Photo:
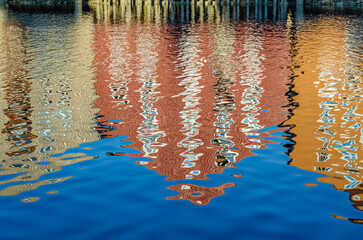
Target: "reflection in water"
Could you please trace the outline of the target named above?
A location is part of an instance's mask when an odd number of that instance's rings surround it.
[[[294,39],[294,49],[295,55],[293,59],[294,83],[294,90],[299,94],[293,99],[299,103],[299,107],[294,111],[294,115],[287,123],[296,125],[293,131],[297,136],[293,139],[296,143],[291,155],[292,160],[291,165],[307,170],[324,174],[326,176],[317,179],[322,182],[332,184],[336,189],[348,192],[355,208],[363,211],[362,156],[362,89],[361,85],[362,69],[362,26],[360,18],[347,19],[343,17],[330,18],[322,15],[312,18],[297,18],[291,33]],[[359,219],[348,219],[355,223],[362,223]]]
[[[213,85],[213,89],[216,90],[216,99],[214,111],[216,111],[216,120],[214,123],[216,130],[214,137],[211,141],[212,144],[219,146],[216,156],[215,164],[218,166],[228,167],[232,167],[232,164],[236,161],[237,153],[230,149],[235,146],[235,144],[229,135],[232,126],[235,122],[233,120],[231,111],[235,109],[235,97],[231,90],[232,86],[235,85],[235,72],[236,64],[233,60],[234,49],[233,44],[235,42],[233,31],[223,19],[222,23],[216,25],[215,32],[215,54],[214,56],[215,60],[213,64],[214,75],[217,79],[216,84]]]
[[[33,162],[38,160],[33,153],[37,149],[33,139],[38,137],[33,134],[33,126],[31,118],[33,111],[29,94],[31,90],[31,81],[29,78],[29,70],[27,69],[29,62],[26,57],[27,53],[26,45],[27,39],[26,33],[28,29],[20,23],[12,22],[7,25],[2,25],[2,31],[6,32],[2,40],[2,48],[6,61],[2,61],[3,65],[3,78],[5,81],[3,82],[4,96],[1,102],[3,113],[2,120],[3,124],[1,132],[1,136],[3,144],[3,148],[1,156],[2,170],[6,175],[10,175],[10,180],[1,181],[3,184],[14,181],[34,180],[37,176],[33,176],[30,174],[26,174],[31,167]],[[5,188],[7,189],[1,191],[2,195],[6,195],[16,193],[20,190]]]
[[[129,24],[139,21],[150,23],[166,23],[174,25],[180,23],[182,24],[208,21],[220,21],[222,18],[226,20],[233,20],[237,22],[243,21],[264,22],[274,21],[285,22],[287,15],[287,4],[285,0],[279,1],[268,2],[260,0],[253,1],[249,0],[245,2],[239,0],[225,1],[200,1],[196,0],[186,1],[176,1],[160,0],[154,1],[148,0],[138,1],[126,0],[112,1],[88,0],[89,7],[94,14],[96,20],[106,23],[125,23]]]
[[[185,149],[180,155],[183,160],[180,167],[191,170],[184,175],[180,176],[180,179],[192,179],[201,174],[200,168],[195,165],[204,154],[197,151],[199,147],[204,144],[202,139],[198,138],[199,132],[201,125],[198,121],[201,110],[199,106],[201,87],[200,82],[202,78],[200,72],[204,64],[200,60],[200,44],[194,32],[189,32],[188,30],[183,32],[179,44],[180,52],[179,59],[182,72],[181,79],[178,86],[183,86],[185,90],[173,97],[182,96],[181,100],[184,104],[182,111],[179,112],[181,120],[182,127],[180,131],[185,136],[182,140],[178,142],[178,147]]]
[[[59,177],[54,179],[44,178],[40,179],[43,175],[58,171],[64,166],[92,158],[77,153],[59,157],[53,155],[84,142],[98,139],[97,133],[91,131],[90,123],[94,121],[95,110],[90,109],[91,104],[94,100],[92,86],[92,75],[85,70],[90,64],[92,57],[89,53],[89,28],[75,19],[73,14],[67,15],[57,15],[37,14],[25,21],[25,16],[17,15],[11,11],[6,12],[1,9],[0,26],[1,30],[0,63],[3,66],[0,70],[2,93],[1,98],[1,132],[0,136],[2,143],[1,156],[1,179],[2,189],[0,195],[16,195],[22,192],[35,189],[40,186],[66,180],[71,177]],[[73,28],[68,27],[73,24]]]
[[[4,123],[4,129],[0,132],[8,136],[4,140],[10,143],[5,154],[10,157],[9,160],[15,160],[18,156],[34,152],[35,148],[32,144],[32,139],[36,138],[36,135],[32,134],[32,123],[30,118],[33,111],[31,105],[29,93],[31,89],[31,82],[28,75],[29,72],[27,68],[28,62],[26,58],[26,48],[23,46],[27,44],[26,33],[27,29],[19,24],[14,23],[8,27],[3,31],[8,33],[4,36],[3,43],[4,50],[7,60],[4,64],[5,80],[3,88],[5,89],[4,104],[5,102],[4,114],[9,120]],[[26,168],[30,166],[20,164],[12,164],[13,168],[17,166]],[[18,46],[17,41],[20,41],[22,45]]]
[[[54,1],[32,0],[25,1],[19,0],[5,0],[7,7],[11,10],[17,12],[26,12],[30,13],[34,12],[41,13],[39,12],[46,13],[55,13],[53,12],[62,13],[71,13],[71,14],[75,12],[81,3],[82,0],[75,0],[71,1],[67,0],[61,1]]]
[[[226,168],[236,168],[234,164],[251,155],[253,149],[264,148],[266,143],[274,143],[263,138],[271,137],[270,132],[284,130],[277,126],[287,119],[287,112],[288,98],[284,95],[288,90],[289,72],[289,46],[284,22],[279,22],[278,31],[273,33],[274,24],[262,26],[258,24],[234,25],[229,21],[240,14],[228,5],[222,7],[226,9],[222,13],[218,4],[203,5],[203,3],[173,5],[173,3],[153,4],[149,1],[136,3],[121,1],[112,5],[102,1],[94,1],[89,4],[95,16],[94,46],[95,58],[96,92],[100,96],[95,106],[100,109],[101,134],[105,137],[127,135],[133,143],[132,147],[140,152],[133,154],[144,158],[137,163],[166,176],[166,180],[172,181],[183,180],[208,180],[210,174],[223,173]],[[215,187],[205,187],[187,183],[174,185],[167,188],[176,191],[181,195],[166,198],[176,200],[188,200],[199,205],[208,204],[211,198],[224,194],[224,189],[235,186],[235,183],[225,183]],[[189,21],[189,24],[164,26],[163,21],[175,23]],[[120,151],[108,153],[109,156],[125,155],[121,148]],[[265,59],[270,55],[279,61]],[[115,119],[120,127],[113,126]],[[241,174],[232,174],[239,178]]]
[[[357,209],[362,210],[363,202],[361,164],[362,134],[361,103],[362,39],[361,19],[338,17],[333,18],[322,15],[317,17],[304,16],[304,8],[297,8],[294,14],[288,13],[286,4],[278,4],[271,7],[258,1],[253,5],[242,6],[239,1],[221,2],[194,1],[185,3],[122,0],[113,2],[93,0],[89,2],[90,12],[81,13],[79,8],[59,14],[48,14],[43,11],[32,13],[16,13],[17,7],[0,11],[0,71],[1,85],[0,138],[2,142],[0,195],[15,195],[44,185],[67,180],[69,176],[50,179],[51,173],[60,170],[63,166],[98,157],[90,150],[76,148],[82,143],[94,141],[105,147],[100,151],[110,158],[131,154],[139,159],[136,163],[165,176],[170,183],[168,189],[178,192],[177,196],[167,196],[168,200],[187,200],[198,205],[209,204],[212,198],[220,196],[243,180],[237,166],[247,157],[261,153],[263,149],[290,135],[287,131],[294,132],[295,149],[286,149],[292,160],[290,164],[305,170],[326,174],[320,181],[332,184],[336,189],[348,192]],[[129,137],[119,145],[130,145],[130,147],[111,147],[113,140],[123,139]],[[362,223],[359,219],[334,216],[356,223]],[[24,203],[36,201],[37,197],[24,199]],[[294,81],[294,92],[290,91],[290,79]],[[218,175],[227,176],[217,181]]]
[[[168,187],[168,189],[173,190],[179,192],[179,195],[173,196],[174,197],[169,197],[166,199],[173,200],[188,200],[197,205],[205,205],[209,203],[212,198],[222,195],[225,193],[225,189],[231,187],[235,186],[237,184],[231,183],[225,183],[220,186],[216,187],[203,187],[190,184],[184,184],[176,185]]]
[[[157,37],[155,34],[160,31],[160,29],[156,29],[151,26],[146,26],[137,32],[138,37],[136,45],[136,55],[138,56],[139,60],[137,75],[137,79],[142,85],[138,90],[140,93],[140,100],[142,112],[141,115],[143,118],[142,122],[138,129],[138,134],[137,138],[143,143],[143,156],[147,158],[155,158],[159,147],[163,145],[158,144],[158,140],[165,135],[164,132],[159,130],[157,117],[158,115],[158,110],[154,105],[155,102],[159,100],[157,89],[158,85],[159,85],[156,78],[156,64],[158,60],[158,54],[156,50],[158,46]],[[146,18],[150,18],[149,13],[146,17]],[[150,7],[150,4],[145,6]]]

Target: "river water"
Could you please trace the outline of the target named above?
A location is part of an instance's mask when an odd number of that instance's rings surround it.
[[[64,7],[2,4],[0,8],[0,239],[7,239],[302,239],[332,239],[357,238],[363,234],[363,127],[362,79],[363,61],[363,21],[361,8],[345,6],[331,7],[312,7],[260,2],[249,5],[234,0],[229,4],[190,2],[179,3],[150,1],[140,2],[120,1],[113,4],[96,0],[87,4]]]

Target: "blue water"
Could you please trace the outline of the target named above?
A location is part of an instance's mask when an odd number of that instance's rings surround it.
[[[182,18],[180,8],[176,7],[175,14],[160,10],[160,16],[167,16],[159,22],[147,20],[147,9],[138,20],[136,7],[122,18],[122,13],[108,4],[109,12],[92,6],[81,11],[66,8],[62,13],[25,9],[0,8],[1,46],[0,51],[1,106],[0,239],[252,239],[330,239],[359,238],[363,231],[358,219],[363,219],[363,212],[354,206],[349,193],[335,187],[334,182],[326,183],[318,181],[325,174],[296,167],[291,156],[300,144],[296,129],[304,119],[298,114],[305,102],[295,100],[305,91],[295,73],[305,67],[300,59],[301,67],[294,65],[295,50],[305,56],[311,53],[301,53],[299,27],[341,23],[362,23],[359,10],[319,9],[305,10],[304,20],[288,17],[289,11],[295,13],[295,6],[279,7],[275,21],[272,6],[266,14],[270,19],[253,7],[249,17],[244,5],[229,18],[226,9],[220,10],[223,24],[196,9],[196,18],[189,12]],[[209,149],[218,150],[205,173],[182,177],[184,169],[177,160],[181,156],[191,162],[194,157],[202,161],[198,153],[208,154]],[[260,64],[263,58],[252,59],[257,48],[262,51],[266,48],[283,68],[270,67],[276,60]],[[245,73],[238,72],[241,63],[233,52],[250,51],[242,44],[249,41],[254,48],[248,53]],[[361,27],[355,41],[358,61],[356,67],[362,73]],[[235,135],[238,117],[246,114],[238,107],[239,102],[248,109],[245,120],[250,124],[240,125],[244,130]],[[266,86],[262,85],[269,79],[280,79],[264,69],[279,69],[283,81]],[[169,51],[165,56],[155,50],[153,43],[166,40]],[[118,95],[111,102],[103,92],[116,86]],[[198,186],[190,198],[171,189],[189,189]],[[269,48],[275,38],[269,37],[271,33],[282,39],[278,48]],[[175,77],[154,69],[168,70],[175,62]],[[136,49],[126,44],[128,36],[132,39],[139,38]],[[201,33],[210,38],[217,36],[207,47],[198,44],[206,40]],[[242,39],[230,44],[233,28]],[[241,74],[245,82],[232,81],[233,74]],[[180,132],[170,136],[168,130],[180,125]],[[142,162],[156,163],[156,171],[149,169]],[[286,64],[277,54],[280,50],[286,54]],[[224,186],[224,190],[217,193],[210,193],[219,186]],[[109,108],[114,102],[126,107]],[[239,26],[246,26],[250,31],[241,32]],[[153,36],[154,31],[171,34]],[[240,149],[246,149],[246,157],[238,153]],[[305,147],[310,151],[316,151],[315,145]],[[167,163],[172,166],[173,171],[162,167]],[[313,118],[321,113],[313,112],[307,118]],[[218,163],[219,159],[228,160],[226,165]],[[175,139],[181,139],[176,146],[171,144]],[[268,88],[281,84],[270,93]],[[204,54],[201,61],[194,54]],[[289,29],[291,18],[296,24]],[[155,59],[165,64],[158,67]],[[252,21],[249,29],[245,19]],[[296,30],[297,35],[285,35]],[[267,44],[262,46],[262,35]],[[134,121],[140,128],[133,129]],[[208,96],[214,96],[209,105]]]
[[[305,187],[304,183],[316,183],[318,175],[287,166],[288,156],[283,154],[285,149],[279,144],[274,144],[265,149],[256,151],[258,156],[245,158],[242,163],[237,164],[238,172],[244,174],[243,178],[237,180],[227,174],[213,176],[204,186],[215,186],[225,182],[233,181],[237,184],[223,195],[213,199],[209,205],[201,206],[194,205],[187,201],[169,201],[164,199],[176,193],[166,189],[171,183],[163,181],[164,177],[135,164],[138,159],[130,156],[108,157],[104,152],[116,146],[124,146],[122,137],[116,137],[83,144],[80,147],[93,147],[92,154],[100,157],[63,168],[61,172],[48,174],[47,179],[52,178],[73,177],[63,183],[54,184],[43,186],[31,192],[27,192],[17,196],[1,198],[1,234],[3,239],[21,239],[26,237],[33,239],[100,239],[143,239],[147,238],[160,239],[213,239],[230,238],[253,239],[318,239],[328,237],[338,239],[345,237],[356,237],[362,230],[360,225],[356,225],[344,220],[332,218],[330,214],[343,215],[358,219],[362,214],[351,207],[346,193],[336,191],[328,184],[319,184],[315,187]],[[39,196],[41,200],[28,204],[22,203],[19,199]],[[47,191],[59,190],[58,194],[47,194]],[[125,148],[123,152],[127,153],[131,149]],[[70,150],[82,151],[81,149]],[[231,170],[230,174],[236,172]]]

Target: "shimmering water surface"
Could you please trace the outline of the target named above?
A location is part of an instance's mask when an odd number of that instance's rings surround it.
[[[194,2],[120,1],[113,4],[95,0],[88,3],[65,7],[0,4],[0,239],[330,239],[359,238],[363,233],[363,133],[362,73],[363,67],[363,46],[362,9],[343,6],[318,8],[260,2],[251,5],[238,1],[225,4]]]

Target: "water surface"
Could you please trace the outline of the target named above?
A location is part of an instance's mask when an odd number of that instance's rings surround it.
[[[362,23],[361,10],[344,7],[311,8],[284,4],[277,5],[260,3],[249,5],[234,0],[231,4],[173,3],[148,1],[133,3],[122,1],[114,4],[93,0],[87,5],[61,8],[7,5],[0,8],[0,169],[1,235],[3,239],[37,238],[84,239],[217,239],[231,238],[252,239],[310,239],[356,237],[362,233],[362,130],[361,96],[362,66]]]

